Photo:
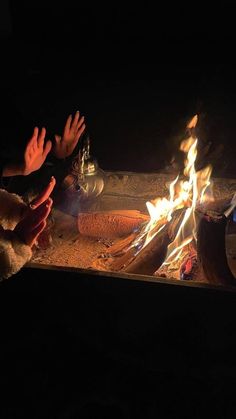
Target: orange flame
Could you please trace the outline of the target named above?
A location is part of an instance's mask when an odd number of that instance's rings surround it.
[[[174,211],[180,208],[185,208],[185,213],[183,219],[173,242],[169,245],[166,258],[164,263],[169,265],[181,257],[183,247],[192,241],[196,241],[196,235],[197,225],[195,215],[195,211],[197,203],[202,203],[207,199],[211,199],[211,195],[209,195],[210,177],[212,170],[210,166],[196,172],[195,167],[195,163],[197,156],[197,145],[198,141],[193,134],[188,138],[181,143],[180,148],[186,155],[184,174],[184,179],[179,180],[179,176],[169,185],[169,199],[165,198],[158,198],[153,202],[146,203],[150,216],[150,220],[145,229],[146,235],[146,240],[143,246],[146,246],[155,235],[159,233],[166,223],[172,219],[172,215]],[[194,129],[198,119],[196,114],[187,126],[190,130]],[[160,224],[160,228],[154,228]]]

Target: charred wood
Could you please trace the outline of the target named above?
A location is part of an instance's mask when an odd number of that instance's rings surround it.
[[[229,267],[226,254],[225,236],[226,232],[227,219],[224,215],[208,214],[210,213],[200,216],[197,235],[197,250],[199,267],[203,274],[207,282],[214,284],[226,285],[227,286],[235,285],[236,283],[235,279]]]

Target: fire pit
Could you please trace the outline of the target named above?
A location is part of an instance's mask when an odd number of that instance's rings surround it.
[[[110,172],[104,173],[99,169],[96,160],[92,159],[88,142],[73,164],[73,171],[65,180],[53,213],[54,225],[52,229],[52,242],[48,249],[39,249],[35,254],[30,265],[38,264],[67,267],[126,274],[150,276],[154,280],[161,277],[167,280],[174,280],[180,283],[189,282],[210,284],[231,287],[236,285],[236,265],[234,261],[236,257],[235,228],[233,219],[234,209],[236,205],[236,180],[210,179],[212,168],[208,166],[200,170],[195,169],[198,140],[195,134],[196,115],[187,126],[188,137],[182,141],[180,148],[185,155],[184,171],[182,175],[173,176],[161,174],[115,173]]]
[[[116,238],[116,239],[88,237],[78,232],[78,223],[77,218],[54,207],[53,214],[54,223],[51,229],[52,239],[51,245],[46,249],[37,249],[31,261],[27,266],[35,268],[58,269],[66,269],[79,271],[90,269],[90,273],[101,274],[101,271],[107,271],[109,275],[140,279],[144,279],[148,281],[174,283],[182,285],[199,286],[203,286],[212,281],[206,281],[202,282],[195,278],[190,281],[177,279],[170,275],[169,277],[162,274],[144,274],[142,271],[133,273],[126,272],[122,269],[118,270],[112,270],[107,267],[103,255],[107,255],[112,247],[124,241],[124,239]],[[146,200],[153,199],[157,196],[164,197],[168,192],[168,186],[173,179],[170,175],[154,173],[105,172],[106,180],[103,194],[94,202],[90,209],[90,214],[101,212],[107,212],[113,210],[139,211],[147,215],[146,206]],[[229,226],[226,230],[226,251],[228,263],[233,274],[236,274],[236,233],[234,223],[229,220]],[[217,200],[224,200],[231,195],[236,189],[236,179],[219,179],[213,179],[214,187],[214,195]]]

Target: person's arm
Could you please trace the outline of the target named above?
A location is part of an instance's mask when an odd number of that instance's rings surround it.
[[[5,164],[2,169],[2,177],[10,177],[14,176],[23,175],[23,165],[22,163],[16,164],[18,163],[11,163],[13,164],[7,163],[9,164]]]

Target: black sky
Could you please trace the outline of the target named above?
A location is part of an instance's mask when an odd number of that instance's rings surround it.
[[[47,124],[49,133],[62,127],[67,114],[79,108],[85,115],[94,143],[95,152],[104,168],[119,168],[127,170],[158,170],[167,164],[177,149],[177,141],[187,119],[197,112],[203,116],[201,140],[213,142],[213,149],[223,143],[226,154],[222,159],[228,163],[219,165],[223,171],[233,172],[235,162],[228,164],[234,152],[235,129],[234,124],[236,90],[234,46],[234,23],[233,2],[215,3],[211,5],[206,2],[142,2],[134,4],[123,1],[118,2],[66,1],[24,1],[8,0],[12,31],[2,41],[3,60],[1,81],[3,89],[10,92],[16,104],[17,111],[26,121],[22,129],[24,133],[32,130],[33,124]],[[147,158],[143,159],[144,146]]]

